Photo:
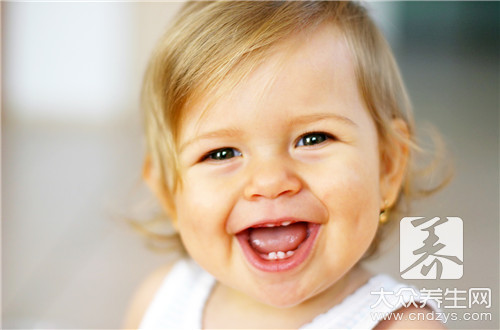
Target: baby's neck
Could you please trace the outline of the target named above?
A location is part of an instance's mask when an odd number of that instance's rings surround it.
[[[279,308],[263,304],[250,297],[221,284],[217,283],[213,290],[211,295],[206,304],[203,317],[203,328],[298,328],[312,321],[316,316],[326,312],[360,287],[367,282],[370,277],[370,273],[360,267],[355,267],[339,281],[323,292],[316,296],[296,306],[287,308]]]

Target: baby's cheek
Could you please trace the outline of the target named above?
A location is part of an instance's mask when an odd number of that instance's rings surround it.
[[[342,166],[334,167],[324,182],[322,189],[323,196],[321,198],[326,205],[330,213],[329,217],[338,234],[352,235],[355,236],[359,234],[370,235],[376,226],[377,220],[376,215],[378,214],[379,196],[378,179],[375,171],[362,164],[362,162],[351,161],[347,164],[342,164]]]
[[[185,180],[182,190],[176,201],[178,209],[178,218],[179,230],[184,244],[191,256],[197,260],[205,258],[207,254],[212,255],[214,250],[220,250],[219,254],[223,254],[226,249],[224,247],[230,244],[230,239],[225,230],[225,223],[227,218],[228,208],[228,196],[224,189],[213,185],[203,180]]]
[[[357,161],[348,161],[335,163],[329,167],[327,171],[323,171],[325,174],[321,181],[321,190],[326,196],[328,200],[347,201],[360,203],[367,199],[374,198],[373,194],[376,190],[378,184],[375,172],[367,168],[366,164],[363,164]]]
[[[378,218],[377,217],[378,197],[376,181],[371,178],[362,168],[352,166],[348,170],[344,168],[343,174],[330,177],[330,189],[325,188],[324,200],[328,207],[329,217],[325,230],[329,233],[325,248],[329,257],[325,259],[325,267],[331,271],[341,272],[348,269],[358,262],[368,248],[376,232]]]

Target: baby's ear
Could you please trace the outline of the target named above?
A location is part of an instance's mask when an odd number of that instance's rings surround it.
[[[158,199],[162,207],[166,214],[172,222],[173,226],[177,229],[175,207],[172,194],[168,191],[159,174],[159,170],[155,168],[151,159],[150,155],[146,155],[143,166],[142,175],[143,179],[154,194]]]
[[[409,128],[405,121],[401,119],[394,119],[390,124],[395,134],[400,136],[402,138],[392,138],[392,140],[385,143],[381,148],[380,177],[380,185],[382,200],[386,202],[388,206],[393,205],[396,201],[405,176],[409,155],[409,144],[404,140],[409,141]]]

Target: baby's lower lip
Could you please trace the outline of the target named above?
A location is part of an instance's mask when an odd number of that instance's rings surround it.
[[[249,231],[246,230],[236,235],[238,241],[242,249],[244,255],[250,265],[259,270],[266,272],[284,272],[295,268],[305,262],[312,251],[320,228],[320,224],[308,223],[308,234],[306,239],[293,251],[280,251],[276,253],[264,254],[257,252],[251,245],[249,238]]]

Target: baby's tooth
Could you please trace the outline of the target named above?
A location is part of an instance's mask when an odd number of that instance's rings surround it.
[[[272,260],[285,259],[292,256],[294,253],[294,251],[287,251],[286,253],[282,251],[275,251],[277,252],[272,252],[268,253],[267,258],[267,260]]]
[[[282,222],[281,225],[283,226],[287,226],[291,224],[291,221],[284,221],[286,222]]]
[[[267,224],[264,226],[269,227],[273,227],[276,225],[269,223],[271,224]]]

